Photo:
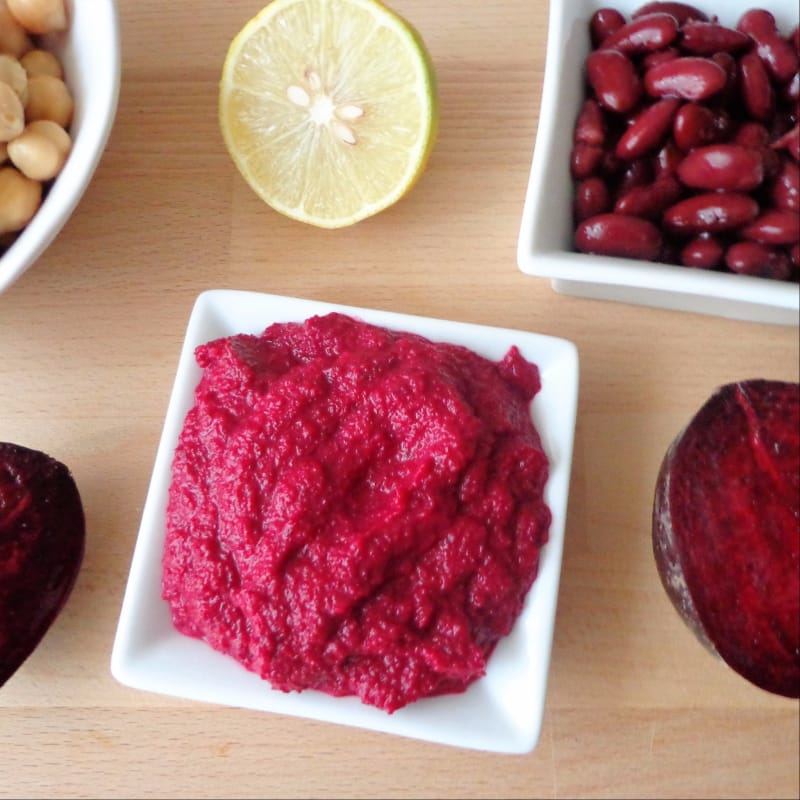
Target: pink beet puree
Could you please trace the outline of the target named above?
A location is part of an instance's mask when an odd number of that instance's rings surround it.
[[[510,632],[538,570],[540,550],[547,539],[551,515],[542,497],[549,466],[530,416],[530,402],[540,388],[539,369],[513,348],[496,364],[467,349],[377,327],[338,313],[295,323],[271,325],[261,336],[237,335],[198,346],[195,358],[204,371],[175,452],[163,563],[163,591],[178,630],[230,655],[283,691],[313,688],[336,696],[350,695],[390,712],[422,697],[461,691],[482,675],[497,641]]]

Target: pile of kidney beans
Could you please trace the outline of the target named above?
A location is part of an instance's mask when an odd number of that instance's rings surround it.
[[[797,27],[787,35],[778,31],[773,14],[760,8],[746,11],[733,29],[689,5],[675,2],[650,2],[627,19],[612,7],[596,11],[590,21],[592,49],[585,62],[587,93],[575,125],[570,167],[574,182],[575,248],[582,252],[635,258],[791,281],[800,279],[800,32]]]

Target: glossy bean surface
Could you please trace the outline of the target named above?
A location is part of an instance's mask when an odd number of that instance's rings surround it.
[[[756,53],[751,52],[744,55],[739,62],[742,99],[745,107],[751,117],[760,121],[770,120],[774,114],[775,106],[775,100],[774,91],[764,64]]]
[[[683,246],[680,253],[680,260],[682,265],[702,269],[713,269],[719,266],[723,261],[725,249],[717,237],[710,235],[701,235],[692,239]]]
[[[625,17],[618,10],[611,8],[601,8],[594,12],[590,21],[590,36],[593,47],[597,47],[612,34],[617,30],[626,24]]]
[[[697,189],[747,192],[756,188],[762,183],[764,176],[764,166],[762,154],[756,149],[735,144],[716,144],[694,149],[686,155],[678,168],[678,177],[684,185]]]
[[[634,19],[644,15],[661,12],[671,14],[681,24],[691,20],[707,21],[708,17],[703,11],[689,4],[678,2],[669,2],[665,0],[661,2],[654,2],[646,3],[631,14]]]
[[[726,71],[711,59],[687,56],[669,61],[651,68],[645,73],[644,84],[646,91],[651,95],[657,97],[677,97],[692,101],[707,100],[723,89],[727,81]]]
[[[606,129],[602,111],[595,99],[587,99],[584,103],[578,117],[575,128],[574,141],[596,146],[601,146],[605,143]]]
[[[775,208],[789,211],[800,212],[800,167],[794,162],[788,158],[784,158],[779,171],[773,180],[770,189],[769,199]]]
[[[631,60],[618,50],[596,50],[587,57],[586,68],[588,80],[594,90],[597,101],[603,106],[611,111],[623,113],[631,110],[638,102],[642,93],[642,83]]]
[[[633,187],[626,192],[620,195],[614,206],[614,212],[617,213],[635,216],[654,221],[659,220],[664,210],[674,203],[681,194],[681,186],[677,179],[672,176],[665,176],[654,181],[654,182]]]
[[[616,154],[625,159],[631,159],[638,158],[658,148],[672,126],[674,118],[682,101],[676,98],[667,98],[648,107],[636,116],[618,142],[616,148]]]
[[[681,45],[685,51],[698,55],[710,56],[720,52],[726,52],[730,53],[746,49],[752,45],[752,39],[746,33],[712,22],[695,21],[686,23],[682,29]]]
[[[570,168],[573,178],[577,180],[583,180],[595,174],[598,170],[602,161],[604,153],[603,149],[599,146],[577,142],[572,149]]]
[[[731,245],[725,253],[725,264],[732,271],[739,274],[781,280],[786,280],[791,272],[791,265],[789,257],[784,253],[767,247],[756,242],[744,241]]]
[[[575,236],[576,247],[581,252],[594,254],[651,260],[656,260],[660,255],[662,244],[662,236],[656,225],[637,217],[613,213],[595,216],[583,221],[578,226]]]
[[[610,196],[608,188],[604,180],[595,176],[586,179],[579,184],[576,189],[574,203],[574,217],[576,222],[610,211]]]
[[[687,152],[692,149],[718,141],[723,136],[718,123],[718,113],[705,106],[695,103],[685,103],[678,109],[673,122],[673,140],[680,150]]]
[[[575,182],[574,198],[575,246],[578,250],[678,264],[686,267],[736,272],[774,279],[800,281],[799,227],[800,111],[800,26],[781,32],[771,11],[753,7],[735,19],[684,3],[650,2],[627,15],[611,7],[596,10],[588,26],[592,48],[584,63],[587,93],[575,121],[571,168]]]
[[[692,196],[680,201],[666,210],[664,214],[664,222],[668,229],[677,234],[691,235],[732,231],[742,227],[756,218],[759,208],[755,200],[746,194],[730,192],[710,192]]]
[[[791,245],[800,240],[800,216],[790,210],[768,209],[741,229],[740,234],[743,238],[768,245]]]
[[[613,48],[629,55],[633,54],[637,55],[662,49],[668,46],[677,38],[679,30],[677,20],[671,14],[663,13],[654,13],[636,19],[626,24],[614,32],[601,43],[600,47],[604,49]]]

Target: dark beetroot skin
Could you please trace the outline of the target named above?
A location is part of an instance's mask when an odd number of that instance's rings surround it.
[[[658,570],[669,598],[698,638],[747,680],[770,692],[794,698],[800,697],[800,384],[756,379],[725,385],[715,392],[670,446],[663,461],[656,486],[653,516],[653,547]]]
[[[8,443],[0,443],[0,687],[6,682],[35,649],[63,607],[73,587],[83,558],[85,539],[84,514],[78,490],[70,473],[64,465],[42,452]]]

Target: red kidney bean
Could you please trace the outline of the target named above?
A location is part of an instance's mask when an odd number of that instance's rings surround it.
[[[680,51],[675,48],[669,47],[654,52],[648,53],[642,57],[641,64],[642,69],[645,70],[663,63],[674,60],[680,56]]]
[[[612,8],[601,8],[594,12],[590,21],[590,36],[593,48],[596,48],[603,41],[626,23],[625,17],[617,10]]]
[[[678,23],[674,16],[664,13],[653,13],[633,20],[617,30],[601,43],[600,47],[604,49],[612,48],[629,55],[637,55],[658,50],[668,46],[675,40],[678,34]]]
[[[793,102],[797,103],[800,99],[800,70],[794,74],[791,79],[786,85],[783,93],[786,101],[790,103]]]
[[[677,200],[681,193],[681,185],[674,176],[665,176],[651,183],[634,187],[619,196],[614,206],[614,213],[629,215],[654,220],[659,219],[663,211]]]
[[[595,96],[600,105],[614,112],[623,113],[630,111],[638,102],[642,93],[642,86],[633,63],[620,51],[610,49],[608,50],[595,50],[586,58],[586,71],[589,82],[595,92]]]
[[[735,230],[756,218],[759,208],[755,200],[746,194],[726,192],[714,192],[694,195],[680,201],[666,210],[663,216],[664,224],[669,231],[679,235],[695,235],[703,233],[716,233]]]
[[[575,194],[574,205],[574,221],[579,222],[590,217],[609,211],[611,206],[610,194],[607,185],[604,180],[595,176],[587,179],[578,184]]]
[[[761,184],[764,177],[763,158],[758,150],[735,144],[715,144],[695,149],[688,153],[679,166],[677,171],[678,177],[684,185],[694,188],[708,190],[721,190],[735,192],[749,192]]]
[[[766,9],[754,8],[748,10],[741,16],[737,25],[737,29],[755,38],[760,35],[768,34],[776,31],[777,25],[774,15]]]
[[[757,45],[756,51],[770,73],[777,82],[782,83],[789,81],[798,68],[798,53],[790,42],[782,37],[777,28],[774,16],[770,12],[763,9],[751,9],[742,16],[737,26],[738,30],[752,37]]]
[[[786,280],[789,276],[791,271],[789,259],[785,253],[768,248],[756,242],[744,241],[731,245],[725,253],[725,264],[731,271],[741,274],[782,280]]]
[[[714,269],[722,263],[725,249],[717,237],[705,234],[690,240],[680,251],[680,262],[685,266],[703,269]]]
[[[658,97],[672,96],[694,101],[708,99],[723,89],[727,82],[727,74],[721,66],[710,59],[689,56],[683,57],[653,67],[644,74],[644,87],[651,96]]]
[[[742,97],[745,109],[749,115],[757,120],[767,121],[772,117],[775,107],[774,91],[771,84],[769,76],[763,63],[757,54],[753,52],[748,52],[742,56],[739,63]]]
[[[795,124],[793,128],[788,131],[778,139],[772,143],[772,148],[777,149],[785,149],[796,161],[800,161],[800,124]]]
[[[576,119],[570,167],[575,177],[574,211],[576,249],[674,263],[699,268],[728,270],[725,251],[732,242],[744,245],[744,255],[761,249],[762,267],[749,267],[759,274],[786,279],[786,264],[791,273],[791,254],[798,249],[800,130],[800,25],[787,36],[778,31],[773,13],[755,8],[742,15],[735,29],[685,3],[648,2],[629,17],[610,7],[594,12],[589,27],[593,48],[584,65],[590,92]],[[788,279],[800,281],[800,264]]]
[[[769,142],[769,131],[762,123],[750,121],[745,121],[737,130],[733,138],[733,143],[748,147],[760,149],[767,146]]]
[[[574,134],[574,141],[597,146],[603,146],[606,138],[606,126],[602,110],[596,101],[590,98],[583,103],[576,122]]]
[[[693,6],[679,2],[672,2],[663,1],[659,2],[650,2],[641,7],[632,14],[632,18],[636,18],[648,14],[661,12],[670,14],[675,17],[679,24],[683,24],[688,21],[692,20],[707,21],[708,17],[705,13]]]
[[[738,69],[736,57],[729,52],[721,51],[712,54],[710,59],[720,66],[728,73],[729,81],[735,83],[738,79]]]
[[[622,159],[636,159],[657,148],[662,142],[667,132],[671,127],[676,113],[681,103],[677,98],[669,98],[657,102],[641,111],[634,119],[619,140],[616,146],[616,154]]]
[[[683,160],[683,154],[675,145],[672,141],[668,141],[659,151],[653,161],[654,171],[656,179],[658,178],[676,174],[678,165]]]
[[[769,144],[771,134],[763,124],[754,122],[746,122],[741,125],[732,139],[731,143],[756,150],[760,153],[763,164],[763,169],[765,180],[774,177],[780,171],[780,158],[775,150]]]
[[[716,115],[710,108],[694,103],[685,103],[677,112],[673,122],[673,138],[677,147],[686,152],[692,149],[718,141],[721,137]]]
[[[798,56],[793,47],[790,43],[776,33],[763,39],[757,39],[756,51],[759,56],[774,79],[779,83],[785,83],[789,81],[798,69]]]
[[[722,90],[715,97],[715,102],[729,104],[738,93],[739,89],[739,69],[737,60],[731,53],[722,51],[711,54],[711,59],[725,70],[727,78],[726,83]]]
[[[800,243],[797,243],[789,249],[789,257],[792,264],[796,270],[800,270]]]
[[[662,244],[662,236],[657,227],[648,221],[632,216],[611,213],[598,215],[583,221],[578,225],[575,236],[575,245],[580,252],[622,257],[655,260],[660,256]]]
[[[710,56],[719,52],[726,52],[730,53],[746,49],[752,45],[752,40],[750,36],[740,31],[712,22],[689,21],[682,26],[681,46],[685,51],[698,55]]]
[[[653,168],[651,162],[647,159],[640,158],[630,162],[625,162],[625,167],[620,177],[616,187],[617,196],[623,194],[636,187],[645,185],[649,183],[653,180]]]
[[[597,145],[593,145],[577,142],[572,148],[570,168],[572,177],[577,180],[582,180],[593,175],[599,170],[604,154],[603,149]]]
[[[776,209],[798,212],[800,208],[800,167],[787,158],[783,158],[781,168],[771,184],[769,198]]]
[[[791,211],[775,209],[769,209],[748,224],[742,227],[739,233],[742,238],[769,245],[791,245],[800,240],[800,216]]]

